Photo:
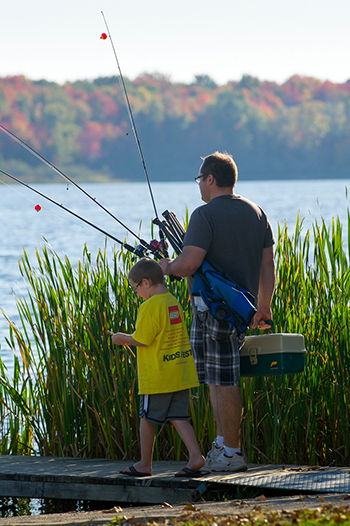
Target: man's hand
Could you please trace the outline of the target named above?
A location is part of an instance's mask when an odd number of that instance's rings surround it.
[[[183,251],[177,258],[173,260],[168,258],[164,258],[159,261],[159,263],[162,268],[164,275],[172,275],[182,277],[188,277],[194,274],[197,269],[199,268],[203,261],[206,254],[205,250],[199,247],[193,246],[184,246]]]
[[[260,273],[259,284],[258,301],[257,312],[254,317],[253,328],[257,327],[261,330],[270,328],[270,325],[265,322],[272,319],[271,303],[276,281],[273,246],[263,249],[263,254]]]
[[[267,323],[272,320],[272,312],[270,308],[258,308],[257,313],[255,314],[252,327],[253,329],[257,327],[261,330],[271,328],[271,324]]]
[[[159,265],[161,266],[164,275],[168,275],[168,266],[171,261],[173,261],[172,259],[168,258],[163,258],[159,260]]]

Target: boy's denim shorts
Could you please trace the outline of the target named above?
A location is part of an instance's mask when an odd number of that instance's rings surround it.
[[[217,321],[209,312],[205,312],[194,315],[192,325],[190,339],[191,346],[194,356],[199,382],[202,383],[226,386],[233,386],[239,384],[240,374],[240,357],[239,353],[240,349],[243,345],[245,335],[237,333],[236,328],[230,329],[226,321]]]
[[[174,420],[186,420],[190,417],[188,416],[189,400],[189,389],[168,393],[145,395],[140,395],[140,408],[139,415],[141,419],[144,416],[146,420],[150,421],[157,424],[161,424],[167,421]]]

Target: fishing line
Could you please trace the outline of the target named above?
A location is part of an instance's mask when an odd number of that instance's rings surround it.
[[[41,207],[45,210],[49,212],[59,218],[65,221],[69,221],[72,224],[79,227],[84,229],[84,226],[74,221],[70,220],[63,216],[57,213],[53,210],[43,207]],[[18,190],[4,181],[0,180],[1,183],[6,186],[10,189],[15,192],[22,197],[35,205],[37,203],[31,199],[27,196],[18,191]],[[34,188],[27,186],[29,188],[35,192]],[[0,168],[0,172],[5,173],[1,170]],[[8,174],[7,175],[11,177],[11,176],[12,175]],[[81,219],[80,216],[79,219]]]
[[[132,129],[139,153],[142,163],[154,211],[155,217],[152,222],[157,225],[159,229],[159,234],[163,255],[163,257],[169,257],[166,240],[164,234],[167,236],[170,242],[169,232],[165,224],[159,218],[151,185],[144,157],[135,122],[123,76],[113,41],[104,13],[101,11],[102,15],[111,44],[116,62],[118,67],[119,73],[118,79],[121,87],[131,124]],[[174,279],[181,280],[179,277],[170,276],[171,282]]]
[[[6,186],[10,189],[17,193],[25,199],[34,204],[35,204],[35,201],[31,200],[28,196],[26,196],[8,184],[4,182],[6,181],[0,180],[1,183]],[[0,170],[1,173],[3,171],[1,170]]]
[[[119,72],[119,81],[121,86],[130,120],[132,129],[138,149],[139,153],[143,166],[151,198],[152,203],[156,217],[158,217],[158,214],[150,182],[142,149],[132,111],[129,99],[124,80],[117,55],[114,45],[104,13],[101,10],[101,12],[106,28],[111,44],[118,68]]]
[[[38,190],[25,183],[16,177],[0,169],[0,172],[29,189],[72,215],[80,220],[84,222],[101,233],[117,242],[119,244],[139,256],[138,250],[139,251],[138,247],[134,247],[122,241],[100,228],[81,216],[80,216],[60,203],[59,203],[46,195],[42,193]],[[136,237],[136,234],[131,233]]]
[[[49,161],[38,152],[2,125],[0,123],[0,129],[5,133],[12,139],[22,146],[45,164],[54,171],[62,177],[71,183],[88,197],[107,213],[115,220],[124,228],[141,242],[142,240],[126,225],[120,220],[116,217],[107,209],[93,197],[74,181],[70,177],[65,174]]]
[[[141,258],[148,249],[158,258],[168,257],[166,243],[164,237],[164,231],[166,232],[166,227],[159,218],[154,198],[142,149],[132,111],[124,80],[115,48],[104,13],[101,11],[112,47],[119,71],[119,80],[121,85],[133,132],[141,159],[153,206],[156,217],[153,222],[158,225],[163,255],[156,246],[148,243],[135,234],[131,229],[115,216],[106,208],[81,187],[72,179],[65,174],[33,148],[4,126],[0,124],[0,129],[12,139],[23,147],[33,155],[67,181],[71,183],[88,197],[107,213],[132,235],[139,240],[140,246],[135,248],[140,251],[137,255]],[[51,200],[54,203],[98,230],[113,239],[122,244],[121,242],[101,229],[61,205],[55,201]],[[22,184],[22,181],[1,170],[1,172]],[[25,185],[29,188],[35,191],[32,187]],[[39,194],[46,198],[44,194]]]
[[[49,161],[38,152],[5,127],[0,124],[0,130],[7,134],[9,137],[22,146],[49,167],[65,179],[71,183],[88,197],[109,215],[139,241],[141,247],[143,247],[144,251],[148,250],[159,259],[163,257],[163,255],[149,243],[142,239],[136,234],[124,223],[115,216],[106,208],[80,186],[75,181],[65,174]],[[11,176],[5,172],[1,170],[0,171],[6,175]],[[16,182],[23,183],[18,178]],[[94,228],[99,228],[95,224]],[[142,257],[140,252],[138,257]],[[109,237],[114,237],[109,235]]]

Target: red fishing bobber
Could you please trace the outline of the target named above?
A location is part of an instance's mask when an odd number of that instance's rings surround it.
[[[38,203],[35,207],[35,209],[38,213],[41,209],[41,207]]]
[[[107,34],[106,33],[102,33],[100,39],[104,39],[103,40],[107,39]]]

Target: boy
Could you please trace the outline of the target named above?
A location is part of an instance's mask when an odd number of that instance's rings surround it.
[[[112,335],[112,343],[119,345],[124,344],[138,346],[137,363],[140,403],[140,416],[141,460],[120,473],[131,476],[150,476],[152,472],[152,461],[155,438],[155,425],[169,421],[175,428],[188,449],[189,457],[187,465],[174,476],[181,477],[194,477],[202,475],[200,469],[206,462],[201,454],[193,428],[188,421],[189,389],[199,385],[197,375],[181,306],[178,302],[167,290],[164,284],[163,271],[157,262],[149,258],[142,258],[132,268],[128,276],[130,285],[137,294],[146,301],[139,308],[134,334],[116,333]]]

